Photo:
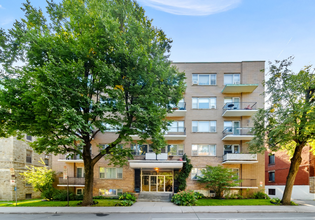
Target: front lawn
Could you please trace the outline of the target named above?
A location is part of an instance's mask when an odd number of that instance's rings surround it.
[[[32,199],[33,200],[28,200],[18,201],[17,206],[24,207],[63,207],[67,205],[67,201],[43,201],[40,199],[36,200]],[[92,206],[114,206],[121,200],[111,199],[97,199],[94,201],[98,201],[99,203]],[[0,207],[14,207],[15,205],[15,201],[11,201],[9,202],[2,202],[0,203]],[[73,206],[78,206],[77,203],[81,202],[79,201],[69,201],[69,205],[75,207]]]
[[[269,202],[271,201],[268,199],[199,199],[196,204],[196,206],[239,206],[246,206],[265,205],[275,205]]]

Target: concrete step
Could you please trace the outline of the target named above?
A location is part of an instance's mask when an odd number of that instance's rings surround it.
[[[147,202],[169,202],[171,200],[172,196],[172,194],[170,193],[153,193],[141,192],[139,195],[138,200],[136,201]]]

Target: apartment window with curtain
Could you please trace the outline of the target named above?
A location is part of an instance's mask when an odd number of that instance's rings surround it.
[[[216,145],[192,145],[192,156],[216,156]]]
[[[216,85],[216,74],[194,74],[193,73],[192,78],[193,85]]]
[[[269,157],[269,161],[268,165],[274,165],[275,163],[275,154],[270,154]]]
[[[26,163],[32,163],[32,151],[30,150],[26,150]]]
[[[79,178],[84,178],[85,177],[84,168],[80,167],[82,168],[77,168],[77,170],[76,177]]]
[[[216,121],[192,121],[192,132],[216,132]]]
[[[269,173],[269,182],[275,182],[275,171],[269,171],[268,175]]]
[[[216,97],[211,97],[207,98],[192,98],[192,108],[195,109],[216,109]]]
[[[108,168],[100,167],[100,178],[103,179],[122,179],[122,175],[123,169],[121,168]]]
[[[166,133],[170,132],[171,133],[184,132],[185,130],[184,121],[173,121],[170,125],[169,127],[168,125],[168,131]]]
[[[240,74],[224,74],[224,85],[231,84],[240,84]]]
[[[172,145],[168,145],[167,147],[167,151],[168,155],[173,156],[177,156],[175,155],[182,156],[184,153],[184,145],[180,144],[176,144]],[[164,153],[163,150],[162,148],[162,153]]]

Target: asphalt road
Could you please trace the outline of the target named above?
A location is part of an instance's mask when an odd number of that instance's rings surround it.
[[[54,214],[56,215],[48,214],[0,214],[0,220],[41,220],[45,219],[62,220],[66,219],[69,220],[95,220],[93,219],[102,220],[315,220],[315,213],[229,213],[225,214],[219,213],[197,213],[195,214],[191,213],[186,214],[107,214]]]

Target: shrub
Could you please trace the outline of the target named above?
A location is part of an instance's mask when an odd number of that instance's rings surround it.
[[[200,199],[204,198],[205,197],[202,193],[198,192],[194,192],[194,195],[197,200]]]
[[[253,193],[253,197],[256,199],[270,199],[270,197],[265,193],[261,191],[257,192],[255,192]]]
[[[271,203],[276,204],[280,204],[281,202],[282,201],[278,198],[274,198],[270,200]]]
[[[53,200],[66,201],[67,201],[67,191],[65,190],[56,190],[56,191],[53,197]],[[77,195],[73,194],[75,193],[69,192],[69,200],[75,200],[75,196]]]
[[[181,191],[173,196],[171,201],[175,204],[181,206],[194,206],[196,204],[197,200],[195,196],[193,191],[189,190],[190,191]]]
[[[91,205],[95,205],[99,203],[98,201],[94,201],[93,199],[93,204]],[[82,204],[82,201],[81,200],[80,202],[76,204],[79,206],[83,205]]]
[[[114,206],[130,206],[134,204],[134,201],[128,200],[123,200],[121,201]]]
[[[136,197],[132,194],[128,192],[123,193],[120,197],[119,195],[119,200],[127,200],[136,201]]]

